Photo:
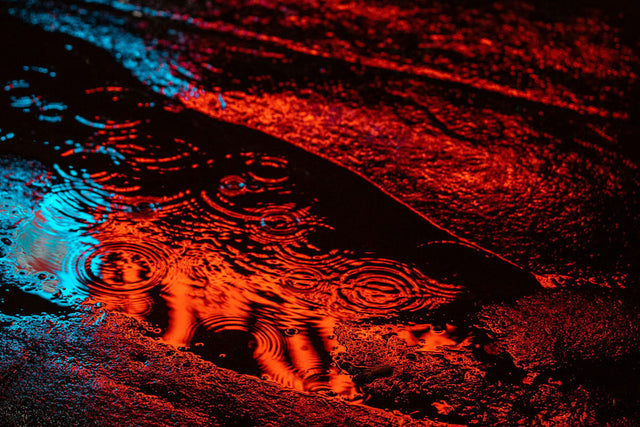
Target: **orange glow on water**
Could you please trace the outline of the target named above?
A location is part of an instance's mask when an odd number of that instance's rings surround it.
[[[133,196],[141,187],[120,187],[108,184],[115,175],[95,173],[99,186],[87,179],[70,178],[59,188],[53,187],[18,238],[17,259],[24,269],[58,275],[57,281],[46,283],[45,288],[66,287],[70,295],[87,296],[111,309],[126,313],[142,321],[150,321],[163,341],[178,347],[205,348],[194,336],[205,332],[216,334],[234,331],[250,335],[244,352],[251,352],[263,376],[292,388],[307,391],[328,391],[352,400],[358,398],[357,389],[346,373],[328,363],[328,355],[339,346],[333,335],[334,323],[369,316],[385,316],[402,311],[416,311],[439,306],[456,298],[463,288],[432,280],[416,268],[395,260],[368,257],[356,258],[351,250],[336,247],[326,252],[311,243],[315,230],[336,231],[314,212],[314,202],[304,208],[290,198],[294,188],[287,158],[280,156],[261,156],[244,151],[239,158],[249,170],[238,175],[222,175],[217,184],[193,198],[189,189],[174,196]],[[89,217],[82,210],[81,200],[101,201]],[[61,234],[61,226],[75,224],[73,218],[83,218],[79,231],[68,230],[66,239]],[[154,326],[159,310],[166,310],[166,319]],[[433,337],[426,339],[434,345],[451,345],[446,339],[435,342]],[[171,172],[161,157],[157,164],[166,174]],[[220,362],[233,362],[225,354],[218,354]],[[69,205],[71,200],[78,200],[76,209]],[[133,164],[139,164],[138,157],[130,157]]]
[[[563,32],[589,33],[590,19],[553,27],[501,9],[497,31],[466,9],[456,14],[437,4],[432,11],[419,7],[336,2],[298,8],[294,2],[278,1],[277,18],[262,15],[213,17],[193,4],[183,14],[126,2],[100,1],[107,18],[88,6],[88,19],[65,4],[40,5],[30,0],[23,20],[91,42],[111,54],[120,74],[103,76],[95,66],[63,55],[85,48],[65,43],[61,57],[91,70],[77,83],[67,70],[25,66],[1,82],[9,118],[2,123],[0,137],[7,152],[41,159],[47,172],[25,180],[5,165],[1,219],[9,219],[12,245],[0,248],[8,271],[34,280],[23,288],[60,304],[94,301],[141,321],[153,338],[191,351],[221,366],[269,379],[287,387],[360,401],[362,388],[333,358],[346,350],[333,334],[340,324],[379,322],[420,356],[470,349],[474,311],[487,302],[508,301],[541,289],[558,289],[564,277],[541,262],[548,250],[582,245],[575,254],[589,253],[592,236],[608,242],[602,258],[620,246],[607,235],[609,217],[595,212],[635,194],[636,163],[616,158],[617,126],[630,120],[626,106],[618,102],[635,80],[629,48],[615,49],[616,36],[601,31],[601,45],[581,35],[571,50]],[[631,223],[633,214],[608,213],[616,224]],[[559,271],[575,267],[560,256],[552,261]],[[445,416],[454,408],[443,400],[432,405]],[[488,344],[478,347],[491,357],[503,354]],[[573,263],[589,264],[589,257],[574,256]],[[631,261],[613,260],[632,272]],[[562,134],[568,122],[577,136]],[[438,219],[465,237],[447,232]],[[164,33],[164,25],[183,29]]]

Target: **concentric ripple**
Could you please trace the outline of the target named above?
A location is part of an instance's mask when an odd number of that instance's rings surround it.
[[[239,176],[234,175],[221,178],[217,192],[211,195],[206,191],[201,191],[201,196],[206,206],[211,209],[214,214],[220,215],[237,220],[244,221],[258,220],[260,217],[251,211],[252,204],[243,203],[243,200],[235,200],[240,196],[244,196],[247,192],[246,182]]]
[[[280,282],[281,291],[294,297],[300,307],[307,307],[314,311],[317,310],[324,311],[330,303],[332,299],[331,284],[330,278],[318,269],[307,267],[295,267],[284,271],[281,275]]]
[[[271,324],[261,322],[254,327],[256,328],[252,331],[256,340],[255,356],[258,358],[264,358],[264,361],[275,360],[282,360],[286,350],[286,346],[283,335],[280,330]]]
[[[4,86],[0,86],[9,94],[10,102],[10,107],[17,109],[28,115],[36,118],[41,122],[57,123],[62,121],[64,112],[68,108],[65,103],[57,101],[51,101],[51,88],[56,86],[56,72],[45,67],[33,66],[23,66],[21,78],[16,79],[5,82]]]
[[[291,388],[302,389],[301,378],[295,374],[295,368],[290,361],[287,360],[287,344],[280,330],[271,324],[260,322],[252,332],[256,342],[256,347],[254,351],[254,357],[265,373],[261,376],[265,379],[272,380]]]
[[[84,114],[75,114],[75,120],[80,123],[91,128],[102,130],[112,130],[132,128],[141,123],[142,119],[132,119],[130,116],[131,112],[154,107],[153,102],[147,101],[138,93],[133,93],[127,88],[116,86],[107,86],[103,87],[98,87],[85,90],[85,97],[83,97],[83,102],[85,106],[84,110],[94,112],[91,116]]]
[[[212,198],[206,191],[201,191],[201,197],[205,205],[209,208],[212,222],[217,223],[223,221],[223,218],[233,221],[236,225],[236,229],[259,243],[266,244],[277,242],[282,244],[303,241],[309,230],[319,224],[318,220],[309,213],[309,207],[300,208],[289,202],[277,203],[272,200],[276,195],[257,194],[265,191],[263,186],[252,187],[249,181],[238,175],[230,175],[221,179],[218,190]]]
[[[207,205],[211,207],[215,210],[229,217],[247,221],[248,220],[256,219],[256,215],[260,215],[255,211],[262,207],[269,206],[278,206],[286,204],[284,200],[279,203],[279,201],[289,194],[280,187],[274,187],[253,178],[245,173],[239,173],[225,176],[220,178],[215,193],[207,191],[202,191],[202,196]]]
[[[93,223],[109,213],[117,211],[127,211],[126,206],[121,205],[117,205],[112,202],[112,195],[87,183],[78,181],[76,182],[66,182],[53,186],[45,210],[55,216],[58,222],[65,218],[65,223],[73,224],[77,225],[83,223]]]
[[[199,147],[192,143],[168,134],[141,135],[135,134],[129,135],[129,140],[123,140],[117,136],[109,137],[109,143],[119,152],[124,154],[128,163],[136,171],[144,170],[159,174],[188,171],[199,167],[203,157],[198,153]]]
[[[219,189],[221,196],[228,198],[232,198],[244,194],[247,190],[247,181],[243,177],[236,175],[230,175],[223,177],[220,181]]]
[[[283,157],[271,156],[260,156],[262,157],[248,159],[246,163],[249,168],[249,175],[256,180],[271,185],[276,185],[288,181],[290,173],[287,160]]]
[[[86,90],[83,99],[85,104],[81,114],[75,114],[75,121],[93,130],[94,134],[84,145],[66,153],[67,155],[78,154],[83,158],[91,153],[109,154],[117,166],[124,162],[136,172],[143,170],[160,174],[188,170],[199,166],[197,152],[199,148],[190,142],[175,136],[174,133],[154,132],[154,136],[144,133],[156,106],[155,102],[150,100],[143,94],[118,86],[106,86]],[[88,109],[93,115],[84,114]]]
[[[143,294],[162,284],[167,275],[170,267],[169,263],[171,259],[167,251],[163,250],[161,245],[156,242],[147,242],[123,240],[105,241],[98,245],[90,247],[75,260],[75,272],[82,285],[94,296],[134,296]]]
[[[309,216],[305,215],[306,211],[295,211],[276,207],[263,210],[260,212],[258,221],[253,221],[250,227],[251,237],[255,240],[265,244],[276,242],[282,243],[300,241],[304,239],[307,233],[309,224],[308,220]]]
[[[362,313],[387,315],[393,312],[406,311],[414,311],[427,308],[432,308],[453,300],[460,290],[452,286],[443,285],[427,277],[418,270],[401,263],[390,260],[380,259],[364,259],[361,265],[351,269],[341,276],[336,294],[338,305],[343,309]]]
[[[321,269],[326,272],[337,270],[349,262],[349,259],[340,250],[336,249],[328,251],[323,251],[304,242],[293,244],[274,247],[275,254],[275,258],[287,265],[297,268]]]
[[[311,268],[297,268],[291,269],[283,273],[281,281],[283,288],[288,289],[296,293],[303,293],[318,292],[323,285],[325,284],[326,280],[320,272]]]

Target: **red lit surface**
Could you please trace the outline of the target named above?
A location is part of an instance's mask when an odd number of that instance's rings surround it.
[[[618,2],[609,11],[590,5],[552,10],[543,2],[452,5],[388,4],[381,2],[260,2],[190,3],[95,1],[7,2],[6,66],[2,71],[1,167],[2,290],[9,295],[0,302],[3,349],[0,379],[8,385],[0,396],[8,424],[25,417],[77,423],[70,410],[36,409],[26,402],[35,390],[26,385],[69,380],[65,405],[83,409],[91,397],[113,406],[116,418],[133,412],[164,426],[177,413],[193,424],[297,423],[310,411],[310,425],[437,421],[479,425],[632,423],[637,420],[638,389],[630,380],[638,374],[638,196],[636,99],[638,43]],[[269,409],[290,405],[288,422]],[[208,386],[218,390],[223,400],[203,399]],[[51,403],[65,400],[46,387]],[[72,316],[57,318],[56,310],[71,310]],[[290,390],[314,393],[308,400]],[[364,405],[347,407],[340,399]]]

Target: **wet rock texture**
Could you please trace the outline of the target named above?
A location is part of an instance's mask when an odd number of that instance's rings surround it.
[[[624,0],[608,2],[565,2],[563,7],[545,0],[515,1],[414,2],[358,1],[349,2],[245,1],[212,2],[134,1],[22,2],[5,0],[18,16],[51,31],[74,35],[105,49],[149,85],[212,117],[260,130],[356,171],[451,231],[511,259],[525,269],[540,274],[561,274],[613,284],[638,280],[638,208],[637,80],[640,70],[636,7]],[[193,84],[199,96],[179,95],[180,87]],[[131,50],[134,35],[150,55]],[[159,72],[174,67],[171,79]]]
[[[0,425],[332,425],[357,426],[462,424],[484,425],[640,426],[639,228],[638,75],[640,68],[636,13],[625,1],[568,6],[546,1],[441,3],[365,1],[342,2],[244,1],[215,2],[135,1],[1,1],[2,11],[55,34],[81,52],[80,39],[103,50],[101,55],[124,66],[108,80],[118,85],[133,78],[172,101],[173,112],[188,107],[217,119],[263,131],[356,172],[438,224],[509,259],[538,278],[546,288],[511,300],[464,301],[442,314],[416,313],[337,324],[332,363],[352,376],[367,405],[352,405],[329,397],[292,391],[273,383],[230,371],[149,338],[144,326],[123,315],[87,308],[64,317],[37,313],[56,310],[3,280],[0,313]],[[3,122],[1,144],[20,139],[14,154],[43,151],[26,121],[11,120],[30,131],[16,138]],[[41,114],[54,121],[56,109]]]
[[[397,409],[417,417],[474,425],[635,425],[640,421],[638,380],[640,369],[638,361],[640,322],[638,307],[600,289],[543,292],[523,298],[513,304],[502,304],[483,307],[468,335],[453,340],[446,338],[436,350],[424,351],[424,338],[409,346],[406,333],[398,333],[398,324],[352,324],[339,326],[336,334],[347,350],[335,355],[338,363],[354,374],[369,397],[368,404]],[[444,337],[454,328],[448,324],[434,334]],[[425,331],[425,325],[412,330]]]
[[[112,313],[106,314],[90,310],[64,319],[53,316],[32,316],[15,319],[3,317],[0,330],[0,422],[4,425],[98,425],[180,426],[203,425],[255,425],[278,426],[312,425],[367,426],[424,425],[408,417],[364,406],[354,406],[337,400],[285,390],[278,385],[216,367],[191,354],[150,340],[140,333],[140,325],[123,316]]]
[[[350,405],[339,400],[285,390],[278,385],[223,369],[192,355],[146,337],[144,326],[125,316],[88,307],[77,313],[64,316],[38,315],[19,317],[2,316],[0,324],[0,417],[3,425],[345,425],[379,426],[400,425],[591,425],[634,426],[640,419],[638,392],[638,340],[640,325],[637,308],[620,301],[616,296],[593,290],[580,293],[570,290],[537,293],[509,305],[501,304],[483,308],[472,331],[458,331],[451,325],[436,326],[406,322],[406,326],[373,322],[341,324],[336,330],[337,340],[344,345],[333,354],[337,364],[350,373],[367,397],[365,404],[382,408]]]

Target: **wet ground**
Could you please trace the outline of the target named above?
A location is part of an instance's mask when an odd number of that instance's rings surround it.
[[[0,405],[7,425],[137,423],[141,425],[378,425],[437,422],[476,425],[636,425],[639,420],[639,251],[637,82],[639,41],[630,5],[551,7],[547,3],[471,2],[459,5],[369,2],[146,2],[90,1],[3,1],[0,88],[0,203]]]

